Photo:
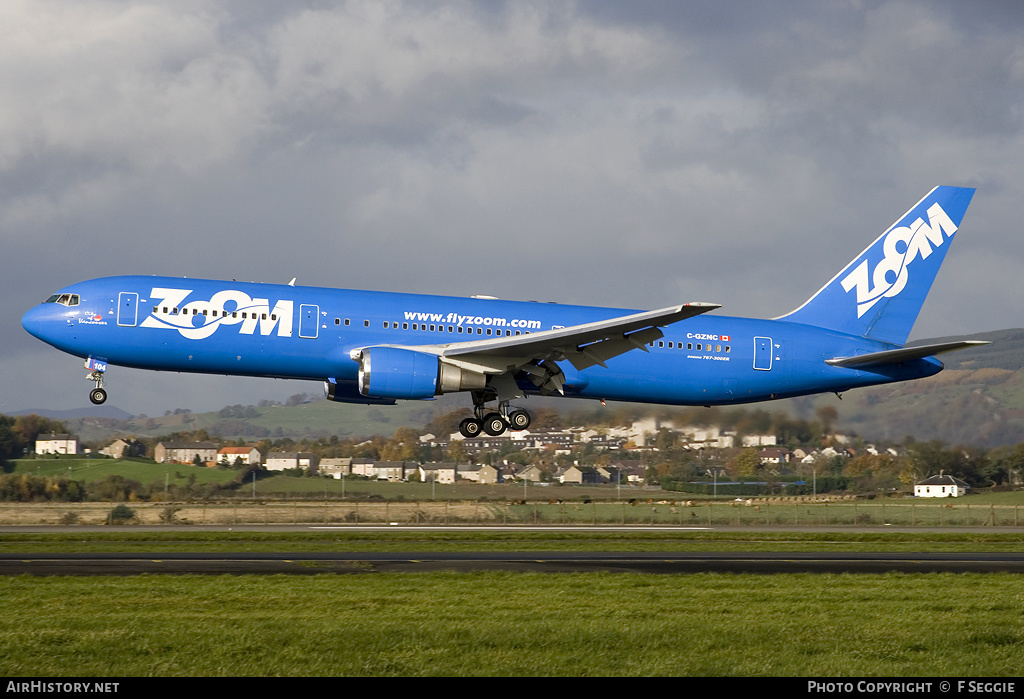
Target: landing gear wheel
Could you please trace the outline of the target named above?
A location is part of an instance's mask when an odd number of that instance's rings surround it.
[[[491,436],[498,436],[504,433],[508,427],[503,417],[498,413],[490,413],[483,419],[483,429],[485,433]]]
[[[479,436],[483,428],[483,424],[482,421],[472,418],[467,418],[462,420],[459,426],[460,433],[466,438],[473,438]]]
[[[526,410],[520,409],[516,409],[508,415],[508,421],[510,429],[514,431],[519,431],[527,429],[532,422],[532,416]]]
[[[102,388],[96,388],[91,391],[89,396],[90,400],[93,404],[98,405],[102,404],[106,401],[107,397],[107,392]]]

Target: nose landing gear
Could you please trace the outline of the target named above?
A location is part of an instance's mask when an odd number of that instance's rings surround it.
[[[90,391],[89,398],[92,403],[96,405],[103,404],[107,398],[107,393],[103,387],[103,377],[107,366],[106,362],[89,358],[85,364],[85,368],[90,369],[91,373],[85,378],[95,383],[95,388]]]
[[[90,391],[89,398],[92,403],[98,405],[103,404],[107,398],[107,394],[104,388],[98,387]]]

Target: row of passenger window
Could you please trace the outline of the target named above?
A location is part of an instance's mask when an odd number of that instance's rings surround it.
[[[713,345],[709,343],[685,343],[685,349],[691,351],[718,352],[731,353],[731,346],[718,344]],[[667,341],[661,341],[649,343],[649,347],[655,347],[655,343],[660,348],[665,348],[674,349],[672,348],[684,349],[684,343],[680,342]]]
[[[474,328],[470,327],[420,323],[396,322],[383,321],[383,329],[395,329],[437,332],[446,332],[456,334],[474,334]],[[475,335],[502,336],[502,330],[498,329],[475,327]],[[529,331],[520,331],[504,330],[504,336],[509,336],[525,334],[530,334]],[[350,319],[335,318],[335,325],[343,325],[348,326],[352,323]],[[363,327],[370,327],[370,320],[363,320]]]
[[[266,313],[258,314],[254,312],[250,313],[245,311],[239,312],[229,312],[217,309],[209,311],[211,317],[227,317],[249,319],[249,318],[266,320],[268,316]],[[180,314],[189,315],[188,310],[175,307],[153,307],[153,314],[157,314],[161,313],[171,315],[176,315]],[[196,308],[192,308],[191,315],[199,315],[208,316],[208,311],[203,309],[201,312]],[[277,314],[270,314],[271,320],[277,320]]]
[[[479,327],[447,326],[433,324],[383,321],[383,328],[421,331],[440,332],[474,334],[490,336],[502,336],[503,331],[499,329],[483,328]],[[685,343],[685,349],[691,351],[717,352],[731,353],[731,346],[727,345],[704,343]],[[653,342],[648,346],[673,349],[673,348],[684,349],[684,342],[663,341]],[[504,336],[517,336],[523,334],[530,334],[530,331],[520,331],[504,330]],[[335,318],[335,325],[351,326],[351,319]],[[370,327],[370,320],[363,320],[363,327]]]
[[[433,324],[383,321],[383,328],[421,331],[440,332],[474,334],[474,328],[470,327],[437,325]],[[720,352],[731,353],[731,346],[727,345],[704,343],[685,343],[685,349],[691,351]],[[684,349],[684,342],[663,341],[653,342],[648,346],[663,348],[672,348]],[[502,336],[502,329],[496,329],[475,327],[475,335]],[[504,336],[518,336],[524,334],[530,334],[530,331],[520,331],[504,330]],[[335,318],[335,325],[351,326],[351,319]],[[370,327],[370,320],[363,320],[363,327]]]

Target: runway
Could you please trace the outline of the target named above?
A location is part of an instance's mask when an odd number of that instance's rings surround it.
[[[642,552],[512,552],[288,553],[34,553],[0,554],[0,575],[84,575],[189,574],[371,574],[375,572],[491,571],[580,572],[636,572],[658,574],[690,574],[704,572],[755,574],[801,573],[829,573],[1024,572],[1024,553],[910,553],[704,552],[700,553]]]

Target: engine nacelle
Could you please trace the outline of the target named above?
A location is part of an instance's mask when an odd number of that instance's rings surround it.
[[[423,399],[450,392],[481,389],[486,386],[486,377],[483,373],[472,372],[444,362],[434,355],[401,348],[385,347],[372,347],[361,351],[359,357],[358,388],[361,395],[374,398]]]
[[[334,402],[370,405],[395,405],[396,401],[392,399],[367,397],[360,394],[355,381],[340,381],[330,378],[324,382],[324,393],[326,399]]]

